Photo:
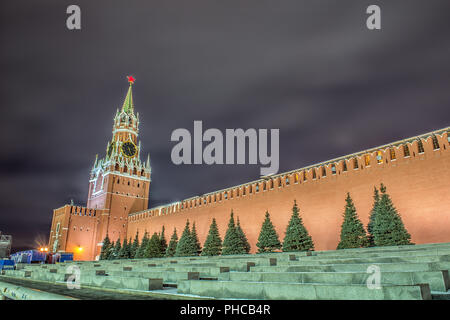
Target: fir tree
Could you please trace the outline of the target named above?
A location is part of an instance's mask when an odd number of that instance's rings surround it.
[[[204,256],[213,256],[220,255],[222,248],[222,242],[219,233],[215,218],[213,218],[212,223],[211,223],[208,235],[205,241],[203,249],[201,255]]]
[[[136,257],[136,253],[139,248],[139,233],[137,230],[135,237],[135,238],[132,244],[131,244],[131,240],[130,243],[131,245],[130,250],[130,258],[132,258],[132,259]]]
[[[380,190],[382,194],[377,206],[374,221],[372,226],[373,238],[375,246],[384,246],[405,245],[412,244],[410,240],[411,238],[402,221],[401,217],[395,208],[389,196],[386,192],[385,185],[381,184]]]
[[[191,232],[189,226],[189,220],[187,220],[186,225],[181,237],[177,244],[175,256],[192,256],[197,254],[195,244],[191,235]]]
[[[167,248],[167,242],[165,238],[165,228],[163,224],[162,229],[160,236],[160,242],[161,252],[161,256],[164,256],[166,252]]]
[[[270,219],[269,211],[266,211],[265,217],[258,239],[257,245],[258,249],[258,253],[273,252],[277,249],[281,249],[281,244],[279,240],[278,235]]]
[[[374,246],[373,231],[373,226],[377,209],[377,206],[379,202],[380,198],[378,189],[374,186],[374,193],[373,197],[374,201],[372,209],[370,213],[369,220],[367,227],[368,236],[369,246],[372,247]]]
[[[146,258],[153,258],[162,257],[160,236],[155,232],[150,239],[147,244],[147,245],[144,256]]]
[[[101,250],[100,256],[100,260],[108,260],[111,250],[112,245],[110,240],[107,234],[106,233],[105,239],[104,237],[103,244]]]
[[[111,260],[118,259],[119,257],[119,253],[121,249],[121,245],[120,238],[118,238],[110,254],[108,259]]]
[[[145,256],[145,251],[147,247],[149,239],[147,230],[145,232],[143,238],[139,247],[136,252],[135,258],[144,258]]]
[[[119,260],[120,259],[128,259],[129,257],[129,248],[127,239],[125,238],[118,255]]]
[[[177,235],[176,228],[174,228],[174,231],[169,242],[169,244],[166,250],[165,256],[168,257],[173,257],[175,254],[178,241],[178,237]]]
[[[197,255],[201,253],[201,245],[199,241],[198,236],[196,231],[195,222],[194,222],[192,227],[191,236],[191,241],[193,242],[196,254]]]
[[[127,243],[127,259],[131,259],[132,258],[131,255],[132,240],[131,237],[130,237]]]
[[[239,216],[237,219],[237,223],[236,228],[237,232],[239,235],[242,241],[243,246],[245,251],[245,253],[249,253],[251,249],[251,247],[245,234],[241,227],[239,219]]]
[[[284,237],[282,250],[286,252],[293,251],[310,251],[314,250],[314,245],[312,239],[304,225],[302,219],[299,214],[299,210],[296,202],[294,199],[294,205],[292,209],[292,213],[291,218],[286,229],[285,237]]]
[[[344,220],[342,224],[341,229],[340,241],[336,249],[358,248],[367,247],[369,243],[366,232],[362,223],[357,216],[356,209],[352,200],[349,193],[347,193],[345,210],[343,216],[344,216]]]
[[[222,254],[223,255],[242,254],[246,253],[242,240],[236,228],[234,220],[233,211],[231,211],[231,213],[227,231],[226,232],[223,243]]]

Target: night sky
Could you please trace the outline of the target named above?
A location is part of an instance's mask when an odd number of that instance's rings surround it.
[[[140,138],[144,154],[150,153],[152,168],[150,207],[255,180],[259,177],[260,165],[173,165],[170,157],[172,146],[169,135],[177,128],[186,128],[193,132],[193,120],[202,120],[204,129],[249,128],[280,128],[280,172],[302,167],[450,125],[450,1],[340,1],[302,0],[140,1],[15,1],[0,2],[0,107],[0,231],[13,235],[14,249],[35,247],[38,240],[47,242],[53,210],[73,200],[78,205],[86,205],[89,173],[97,154],[104,155],[107,142],[110,138],[115,110],[121,107],[128,86],[126,75],[132,74],[136,79],[133,89],[135,108],[141,115]],[[376,3],[382,8],[382,30],[373,32],[366,28],[366,7]],[[69,31],[66,27],[66,7],[74,3],[81,7],[81,31]]]

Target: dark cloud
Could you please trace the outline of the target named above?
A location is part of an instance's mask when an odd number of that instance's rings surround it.
[[[448,12],[450,8],[448,1],[268,1],[191,1],[77,1],[82,10],[82,31],[68,31],[65,27],[67,1],[9,1],[0,3],[0,92],[1,102],[0,133],[0,231],[13,234],[15,247],[34,246],[35,239],[47,236],[53,209],[73,199],[82,205],[86,202],[88,174],[97,153],[102,154],[111,135],[112,119],[124,98],[127,87],[125,75],[133,74],[137,79],[134,89],[135,105],[141,116],[141,137],[144,154],[151,152],[153,171],[150,202],[153,206],[253,180],[259,176],[259,166],[174,166],[170,160],[170,133],[180,126],[192,130],[194,120],[202,120],[205,128],[280,128],[280,171],[290,170],[449,125],[450,49]],[[374,2],[382,6],[382,31],[370,31],[365,28],[365,8]]]

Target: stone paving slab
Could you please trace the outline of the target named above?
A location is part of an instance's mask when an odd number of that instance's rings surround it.
[[[365,285],[372,273],[360,272],[230,272],[219,275],[218,280],[225,281],[240,281],[263,282],[277,282],[300,283],[311,283],[332,284],[349,285],[358,284]],[[448,271],[429,271],[427,272],[381,272],[380,277],[380,283],[383,285],[411,285],[419,283],[428,283],[431,290],[447,292],[450,286],[449,275]]]
[[[369,263],[420,263],[443,262],[450,262],[450,255],[434,255],[410,256],[397,257],[399,256],[384,257],[357,258],[345,258],[323,259],[301,259],[294,261],[278,261],[278,265],[311,265],[334,264],[346,264]]]
[[[176,271],[169,272],[165,271],[155,272],[136,272],[132,271],[128,272],[118,271],[110,271],[107,276],[120,277],[127,277],[150,278],[162,278],[164,283],[172,284],[176,284],[180,280],[188,280],[189,276],[199,278],[200,276],[198,272],[174,272]],[[196,276],[192,274],[197,274]],[[83,273],[81,276],[83,277]]]
[[[435,262],[431,263],[369,263],[347,264],[314,265],[304,265],[274,266],[270,267],[260,266],[251,267],[250,271],[261,272],[367,272],[368,267],[375,265],[379,267],[383,273],[383,271],[389,272],[412,271],[433,271],[450,270],[450,262]]]
[[[364,285],[340,285],[318,284],[287,283],[281,282],[263,282],[219,281],[185,280],[187,281],[180,281],[177,291],[178,293],[229,299],[270,299],[293,300],[402,300],[427,300],[431,299],[431,291],[427,284],[414,285],[384,286],[379,289],[370,289]]]

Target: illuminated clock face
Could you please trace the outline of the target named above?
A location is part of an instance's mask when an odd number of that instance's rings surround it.
[[[122,153],[127,157],[133,157],[136,153],[136,146],[131,142],[125,142],[122,146]]]

